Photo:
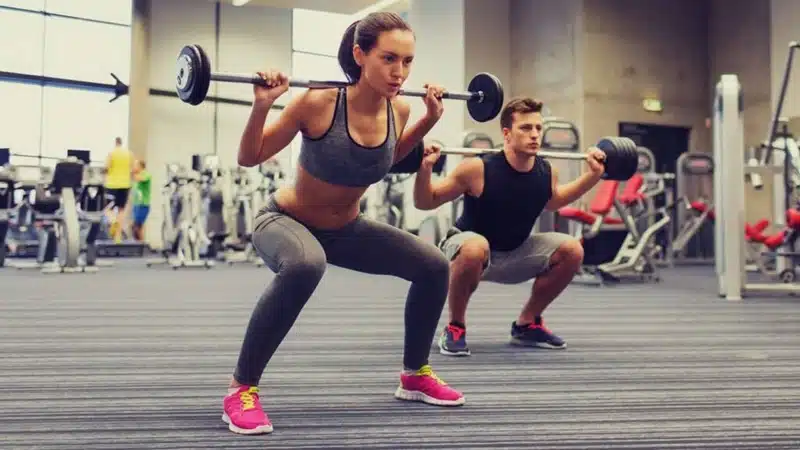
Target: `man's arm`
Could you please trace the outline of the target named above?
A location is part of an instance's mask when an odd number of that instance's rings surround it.
[[[435,183],[431,181],[432,173],[432,167],[421,166],[416,175],[414,190],[414,201],[416,209],[425,210],[435,209],[443,204],[455,200],[460,196],[472,190],[472,182],[482,168],[482,161],[478,158],[465,158],[457,167],[444,178]]]
[[[103,173],[106,174],[109,172],[111,166],[112,156],[110,152],[109,154],[107,154],[105,161],[105,165],[103,169]]]
[[[570,182],[560,185],[558,183],[558,172],[556,168],[551,166],[552,180],[552,195],[545,208],[550,211],[556,211],[560,208],[568,205],[577,200],[594,187],[601,179],[602,174],[595,173],[590,171],[583,174],[574,180]]]

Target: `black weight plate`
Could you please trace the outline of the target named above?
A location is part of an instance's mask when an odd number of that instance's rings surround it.
[[[468,112],[473,119],[478,122],[486,122],[493,119],[499,114],[503,107],[504,101],[504,93],[502,84],[498,78],[491,74],[487,73],[478,73],[471,80],[467,88],[469,92],[483,92],[483,96],[482,100],[468,100],[467,103]]]
[[[608,169],[615,164],[616,155],[615,152],[615,145],[611,137],[603,137],[595,146],[606,154],[604,166],[605,165],[606,170],[602,177],[604,179],[615,179],[610,175],[613,175],[613,169]]]
[[[605,163],[606,171],[603,175],[604,179],[623,181],[630,179],[635,172],[638,165],[638,155],[634,155],[631,151],[630,145],[622,139],[617,137],[605,137],[598,142],[597,147],[606,153],[606,161]]]
[[[180,99],[184,102],[193,105],[198,105],[204,100],[207,94],[210,82],[210,62],[207,56],[201,47],[194,45],[188,45],[183,47],[179,55],[177,63],[176,84],[176,91]]]
[[[176,67],[176,92],[182,101],[187,102],[193,95],[196,83],[196,78],[195,74],[199,63],[199,56],[193,46],[184,46],[181,50],[178,57]]]
[[[613,169],[613,178],[620,181],[625,181],[630,179],[635,174],[638,167],[638,156],[635,151],[635,146],[632,146],[633,141],[627,138],[615,137],[613,139],[615,143],[616,153],[615,163]]]
[[[627,180],[634,176],[638,171],[639,166],[639,162],[637,146],[632,139],[625,137],[620,137],[621,145],[625,147],[627,151],[626,162],[626,170],[620,174],[627,177],[625,179]]]
[[[203,102],[207,95],[209,89],[211,78],[211,61],[202,47],[195,45],[195,50],[199,56],[200,63],[195,72],[195,85],[194,94],[189,104],[197,105]]]

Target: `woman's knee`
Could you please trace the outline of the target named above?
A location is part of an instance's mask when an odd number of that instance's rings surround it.
[[[320,243],[305,226],[291,218],[281,214],[269,213],[269,216],[257,219],[258,223],[252,235],[252,243],[255,250],[265,262],[278,276],[315,284],[323,277],[327,264],[327,256]]]
[[[305,254],[296,258],[286,259],[281,262],[276,272],[278,276],[294,280],[299,283],[307,283],[313,285],[318,284],[325,272],[327,265],[324,254],[320,255],[315,253]]]
[[[414,264],[417,268],[417,279],[432,280],[430,279],[445,280],[445,284],[449,276],[449,263],[445,255],[436,247],[426,243],[415,253],[418,257]]]

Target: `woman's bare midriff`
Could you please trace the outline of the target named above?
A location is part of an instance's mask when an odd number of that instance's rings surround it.
[[[295,219],[311,227],[319,229],[336,229],[341,228],[356,219],[360,211],[360,200],[367,188],[363,187],[348,187],[329,184],[312,176],[301,167],[299,167],[294,185],[279,188],[274,194],[275,200],[279,206]]]

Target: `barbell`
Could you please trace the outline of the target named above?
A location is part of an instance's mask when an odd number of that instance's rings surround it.
[[[187,45],[182,48],[177,59],[176,92],[182,101],[192,105],[198,105],[204,101],[207,95],[211,81],[250,84],[266,86],[265,80],[256,74],[227,74],[212,72],[210,59],[202,47],[195,45]],[[468,85],[467,92],[444,92],[443,99],[461,100],[467,102],[467,108],[471,117],[478,122],[486,122],[495,118],[503,108],[504,94],[502,85],[498,78],[491,74],[483,72],[474,76]],[[289,86],[313,89],[326,88],[342,88],[351,84],[344,81],[324,81],[289,78]],[[403,90],[398,95],[417,97],[426,97],[426,90]]]
[[[630,138],[620,137],[604,137],[595,146],[606,154],[604,160],[605,171],[602,177],[604,179],[623,181],[629,180],[637,172],[639,163],[637,146]],[[419,169],[424,156],[424,145],[421,141],[405,158],[395,164],[391,169],[390,173],[416,173]],[[501,153],[503,149],[493,148],[489,149],[471,148],[459,148],[445,147],[441,149],[441,153],[447,155],[478,156]],[[545,151],[540,149],[536,154],[547,159],[570,160],[587,160],[590,154],[577,152]]]

